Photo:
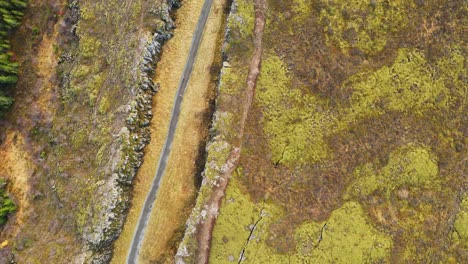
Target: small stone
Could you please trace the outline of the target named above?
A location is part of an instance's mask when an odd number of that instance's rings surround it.
[[[146,120],[141,123],[141,127],[148,127],[150,125],[150,121]]]
[[[409,196],[409,190],[405,188],[401,188],[403,189],[399,189],[397,192],[398,197],[402,199],[407,199]]]

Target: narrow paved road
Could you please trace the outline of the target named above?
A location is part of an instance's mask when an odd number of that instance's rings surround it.
[[[147,197],[139,218],[136,230],[133,237],[130,250],[127,259],[127,264],[134,264],[138,263],[139,252],[145,234],[145,230],[153,208],[154,203],[156,199],[160,183],[164,174],[171,149],[171,147],[179,118],[182,100],[189,80],[191,75],[195,59],[198,51],[205,26],[209,15],[213,0],[205,0],[194,34],[188,57],[178,88],[175,99],[168,133],[158,164],[156,174],[149,193]]]

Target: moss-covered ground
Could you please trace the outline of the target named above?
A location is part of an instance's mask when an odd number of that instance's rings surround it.
[[[391,263],[465,263],[468,259],[466,228],[466,156],[468,72],[466,31],[468,4],[464,1],[300,1],[269,0],[262,69],[257,85],[254,106],[248,120],[240,165],[228,188],[214,231],[211,253],[213,263],[237,262],[241,255],[247,263]],[[245,60],[253,46],[249,32],[253,14],[250,2],[239,0],[231,27],[227,53],[230,67],[224,71],[219,90],[218,109],[222,110],[226,126],[218,130],[218,137],[228,138],[236,134],[235,121],[239,118],[240,100],[236,98],[243,92],[246,75]],[[208,149],[209,155],[220,155],[224,153]]]

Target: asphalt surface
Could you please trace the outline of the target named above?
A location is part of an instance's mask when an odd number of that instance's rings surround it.
[[[181,109],[182,100],[193,69],[194,63],[196,57],[207,20],[209,15],[213,0],[205,0],[193,37],[191,46],[186,64],[178,88],[174,103],[168,134],[158,164],[156,174],[149,193],[145,201],[145,203],[140,215],[137,227],[133,237],[130,250],[127,259],[127,264],[134,264],[138,263],[139,252],[144,238],[146,228],[157,196],[158,190],[166,168],[168,158],[170,154],[171,148],[178,122]]]

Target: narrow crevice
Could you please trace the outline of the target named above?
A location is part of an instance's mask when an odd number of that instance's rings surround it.
[[[315,245],[313,249],[319,248],[318,247],[323,239],[323,235],[325,228],[326,230],[327,224],[326,222],[321,228],[320,230],[320,234],[316,245]]]
[[[371,263],[371,256],[372,252],[375,247],[377,240],[377,235],[374,239],[374,240],[371,246],[367,255],[367,257],[365,263]]]
[[[240,264],[242,262],[246,249],[249,244],[249,243],[252,238],[254,232],[256,228],[259,223],[263,218],[263,216],[264,208],[262,208],[259,215],[259,218],[254,224],[250,231],[249,235],[246,241],[239,257],[238,263]]]
[[[278,159],[275,163],[275,168],[277,168],[280,162],[283,160],[286,149],[288,145],[286,144],[283,149],[280,159]]]
[[[460,237],[461,239],[462,236],[459,232],[454,226],[453,228],[453,232],[457,234],[459,238]]]
[[[275,168],[277,168],[280,163],[284,158],[284,155],[290,143],[291,142],[287,142],[284,147],[282,151],[281,158],[276,161],[275,164]],[[292,129],[291,134],[294,134],[296,130],[297,126],[294,126],[293,131]]]

